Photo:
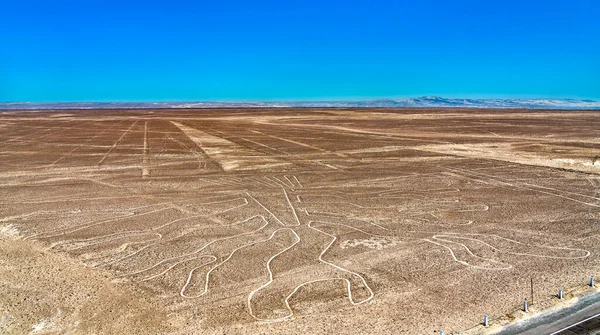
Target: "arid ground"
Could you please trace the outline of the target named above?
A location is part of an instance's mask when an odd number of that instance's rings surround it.
[[[525,298],[530,298],[530,280],[535,280],[534,309],[562,288],[568,293],[585,284],[590,275],[600,275],[600,111],[580,111],[377,109],[240,109],[236,110],[171,110],[7,111],[0,113],[0,333],[15,334],[222,334],[430,334],[472,331],[487,313],[493,322],[512,319]]]

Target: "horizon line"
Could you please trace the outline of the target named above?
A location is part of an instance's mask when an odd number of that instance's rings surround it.
[[[293,99],[237,100],[233,99],[229,100],[180,100],[176,99],[172,100],[76,100],[54,101],[0,101],[0,104],[86,104],[90,103],[105,104],[117,103],[128,104],[132,103],[147,104],[180,103],[229,103],[233,104],[254,103],[328,103],[326,102],[335,103],[372,102],[379,101],[404,101],[414,99],[434,99],[457,100],[510,100],[523,101],[527,100],[542,101],[571,101],[594,102],[600,102],[600,100],[589,98],[578,98],[570,97],[566,98],[538,97],[489,97],[485,98],[475,97],[446,97],[439,95],[421,95],[423,96],[400,97],[396,98],[392,97],[371,97],[348,99],[339,98],[305,99]]]

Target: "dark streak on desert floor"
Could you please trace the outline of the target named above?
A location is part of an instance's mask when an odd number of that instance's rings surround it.
[[[567,296],[580,294],[589,276],[600,273],[600,111],[562,111],[435,109],[224,109],[216,110],[74,110],[0,113],[0,333],[142,334],[241,333],[433,334],[438,331],[480,333],[483,314],[489,315],[493,328],[524,316],[518,308],[530,294],[530,279],[535,282],[535,311],[558,303],[551,297],[562,287]]]

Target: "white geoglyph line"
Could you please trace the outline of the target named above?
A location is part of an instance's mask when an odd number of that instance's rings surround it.
[[[346,204],[359,208],[363,209],[367,208],[372,209],[388,209],[397,207],[397,205],[381,206],[365,206],[351,202],[347,201],[340,201],[334,202],[328,201],[327,204]],[[344,198],[340,196],[323,194],[324,195],[316,194],[311,194],[313,195],[309,195],[309,197],[323,197],[329,199],[335,198],[338,199],[344,199]],[[314,203],[321,204],[320,202],[316,202]]]
[[[33,136],[39,134],[37,130],[45,127],[31,127],[34,129],[26,129],[31,126],[27,126],[21,123],[21,124],[17,125],[22,129],[2,143],[4,145],[0,147],[3,150],[13,147],[21,143],[25,143],[25,138]],[[44,133],[48,133],[54,130],[58,129],[62,129],[62,127],[53,128],[48,127],[43,130]],[[26,130],[31,130],[27,133]],[[49,135],[49,134],[42,136],[43,137]],[[20,135],[24,133],[24,135]]]
[[[116,240],[129,237],[136,237],[148,235],[157,235],[162,239],[162,235],[158,233],[138,231],[140,232],[132,231],[126,231],[128,232],[117,233],[85,239],[64,241],[58,242],[53,244],[51,248],[54,248],[58,246],[84,244],[78,247],[68,248],[69,251],[78,250],[101,244],[110,242]],[[90,242],[92,243],[85,243]]]
[[[213,198],[226,198],[226,199],[222,200],[218,200],[199,203],[193,204],[196,205],[204,205],[223,204],[230,203],[240,199],[244,201],[244,203],[230,208],[222,211],[217,211],[212,214],[215,214],[222,213],[227,211],[241,207],[246,205],[250,202],[244,197],[234,197],[228,198],[225,197],[228,197],[228,195],[222,195],[218,196],[211,197]],[[181,211],[185,211],[183,207],[180,208],[179,206],[173,205],[173,207],[178,209]]]
[[[264,147],[273,151],[280,152],[286,155],[290,155],[290,154],[282,150],[260,143],[256,141],[252,140],[239,136],[229,135],[229,136],[241,139],[241,140],[249,142]],[[223,136],[228,136],[228,135],[220,131],[214,129],[210,129],[222,135]]]
[[[62,228],[51,230],[46,232],[38,233],[33,234],[23,238],[23,240],[27,240],[33,238],[38,238],[38,239],[58,236],[61,235],[65,235],[67,230],[73,228],[73,227],[65,227],[67,228]],[[136,214],[134,212],[130,212],[126,214],[115,218],[101,220],[88,222],[81,225],[76,225],[75,227],[79,227],[83,225],[90,224],[94,224],[106,221],[115,220],[117,220],[121,218],[125,218]],[[64,230],[65,232],[56,235],[44,236],[43,235],[60,231]]]
[[[270,182],[269,183],[271,186],[272,187],[278,188],[282,186],[278,184],[270,179],[266,176],[262,177]]]
[[[118,140],[114,142],[114,143],[111,147],[104,155],[98,163],[98,165],[101,165],[110,154],[123,139],[127,134],[138,122],[138,120],[136,120],[128,129],[124,131],[124,132]]]
[[[296,186],[288,176],[284,175],[284,178],[288,181],[292,188],[295,188]]]
[[[62,156],[53,162],[49,165],[51,167],[55,165],[55,164],[68,157],[73,153],[89,142],[104,134],[104,133],[110,129],[111,128],[107,128],[98,134],[90,138],[82,143],[66,154]],[[124,122],[124,120],[117,123],[118,124]]]
[[[232,186],[233,184],[233,183],[227,180],[222,177],[218,177],[220,178],[217,178],[217,180],[221,185],[226,186]]]
[[[392,235],[383,235],[370,233],[366,231],[360,229],[346,224],[330,222],[318,221],[311,221],[316,224],[320,223],[326,225],[337,225],[346,227],[360,232],[371,236],[381,237],[392,238],[397,238],[396,236]]]
[[[502,180],[498,177],[488,175],[481,173],[477,173],[472,171],[455,168],[445,168],[451,171],[457,172],[460,174],[464,174],[471,175],[473,179],[486,183],[487,182],[476,178],[487,178],[491,181],[509,186],[515,188],[525,189],[528,190],[566,199],[589,206],[596,207],[600,207],[600,204],[589,203],[579,200],[560,194],[550,192],[539,189],[537,189],[541,187],[537,185],[527,184],[531,187],[527,187],[520,185],[516,184],[507,182]],[[572,194],[583,197],[591,197],[589,196],[571,192],[566,193],[568,194]],[[566,192],[561,190],[551,189],[557,192]]]
[[[389,228],[380,225],[376,223],[371,219],[367,218],[354,217],[350,217],[346,214],[329,212],[321,212],[313,211],[312,208],[310,213],[307,208],[304,208],[304,212],[308,215],[320,216],[334,216],[332,217],[351,219],[364,222],[371,225],[384,230],[389,230]]]
[[[273,322],[284,321],[293,317],[293,310],[290,305],[289,302],[293,295],[295,295],[299,289],[307,285],[318,282],[340,280],[345,281],[346,285],[346,289],[349,299],[350,303],[353,305],[359,305],[367,301],[354,302],[352,298],[351,286],[351,282],[347,278],[339,277],[333,277],[331,278],[326,278],[313,280],[303,283],[299,285],[286,297],[285,302],[287,308],[289,312],[288,315],[281,318],[269,320],[267,319],[259,319],[254,316],[253,317],[261,321]]]
[[[289,187],[289,185],[285,182],[278,178],[274,176],[272,178],[276,180],[282,185],[285,187]],[[293,183],[291,187],[294,187]]]
[[[588,198],[595,200],[600,200],[600,198],[593,196],[591,196],[574,192],[572,192],[564,190],[560,190],[548,187],[537,185],[522,182],[522,184],[533,187],[538,188],[539,188],[560,192],[567,194],[575,195],[583,197]]]
[[[465,261],[459,260],[454,253],[454,251],[449,247],[440,243],[427,239],[422,240],[436,245],[446,248],[450,253],[454,261],[466,266],[477,269],[488,270],[507,270],[512,268],[511,264],[505,265],[498,261],[491,259],[480,257],[472,253],[470,249],[465,245],[457,242],[449,241],[445,241],[447,242],[460,245],[465,248],[468,253],[474,257],[480,259],[494,263],[503,265],[502,267],[494,268],[484,267],[480,266],[472,265]],[[441,240],[444,241],[446,240]]]
[[[202,147],[204,152],[216,163],[224,170],[249,169],[263,169],[267,167],[286,165],[291,164],[288,162],[282,162],[275,158],[260,152],[218,136],[210,134],[200,130],[186,126],[177,122],[170,121],[176,126],[182,130],[186,135],[200,147]]]
[[[59,212],[55,211],[36,211],[34,212],[12,216],[8,216],[0,219],[0,222],[5,222],[14,220],[19,219],[24,219],[33,216],[35,216],[47,214],[55,214]]]
[[[337,167],[330,164],[325,163],[321,161],[315,161],[319,164],[327,167],[333,169],[337,170],[341,170],[341,169]]]
[[[107,222],[115,221],[120,219],[140,215],[146,214],[147,213],[137,214],[134,212],[128,212],[128,213],[120,216],[107,219],[100,220],[88,222],[82,224],[64,228],[60,228],[40,233],[34,234],[30,236],[25,237],[24,240],[32,238],[47,238],[54,237],[67,234],[71,232],[70,229],[81,228],[73,231],[75,231],[89,227],[99,224]],[[57,234],[47,236],[43,236],[50,233],[54,233],[57,232],[62,232]],[[147,206],[143,206],[138,208],[132,208],[136,209],[148,207],[153,206],[151,205]]]
[[[64,132],[78,125],[78,122],[73,121],[69,119],[68,123],[73,122],[76,124],[66,128],[61,126],[55,127],[34,127],[34,130],[29,132],[24,135],[17,138],[18,139],[12,138],[10,140],[12,143],[5,142],[5,144],[2,148],[3,151],[8,148],[13,147],[19,143],[26,142],[22,139],[38,134],[37,129],[44,128],[44,133],[48,133],[39,137],[35,138],[35,140],[29,141],[26,143],[39,143],[40,140],[46,137],[54,134],[53,130],[59,130]],[[19,127],[27,127],[20,123]]]
[[[243,179],[239,177],[232,177],[232,181],[233,180],[235,181],[237,185],[239,185],[243,187],[247,185],[246,184],[244,180],[245,179]]]
[[[576,251],[585,253],[581,256],[566,257],[560,256],[552,256],[542,255],[527,253],[518,253],[499,249],[485,242],[478,239],[465,237],[461,236],[455,236],[459,233],[447,233],[434,236],[436,239],[436,236],[447,237],[476,241],[485,245],[499,252],[515,255],[526,256],[555,259],[577,259],[586,258],[591,255],[590,251],[584,249],[563,247],[543,246],[535,245],[535,247],[542,248],[562,250],[569,251]],[[466,233],[465,235],[476,236],[491,237],[501,239],[517,244],[528,246],[527,244],[514,240],[496,235],[481,234],[473,233]],[[449,242],[457,243],[453,241],[449,241]]]
[[[297,223],[297,226],[300,226],[301,224],[299,218],[295,209],[291,202],[287,193],[285,189],[286,188],[281,189],[283,190],[286,199],[288,203],[288,204],[292,210],[294,216]]]
[[[535,247],[543,248],[582,252],[585,254],[581,256],[564,257],[566,256],[555,256],[543,255],[528,253],[520,253],[503,250],[495,247],[485,242],[478,239],[460,236],[455,235],[459,233],[448,233],[444,234],[435,235],[431,238],[444,242],[460,245],[471,255],[477,258],[495,263],[502,264],[500,262],[475,255],[465,244],[458,242],[446,239],[443,237],[475,241],[484,245],[498,252],[514,255],[554,259],[578,259],[587,258],[591,253],[586,250],[576,248],[541,246],[537,246]],[[467,262],[458,259],[451,248],[447,246],[428,239],[423,239],[423,240],[443,247],[449,250],[454,260],[464,265],[479,269],[496,270],[502,270],[511,268],[513,266],[494,269],[485,267],[471,265]],[[465,235],[477,236],[494,237],[518,244],[525,245],[527,244],[521,242],[495,235],[478,234],[473,233]]]
[[[66,230],[61,233],[56,234],[42,237],[36,237],[39,238],[49,238],[68,234],[88,228],[92,227],[109,222],[117,221],[123,219],[134,217],[151,214],[161,211],[169,209],[169,207],[158,209],[138,214],[133,214],[121,216],[120,217],[103,220],[86,225],[81,226],[77,226],[77,228],[73,229],[70,227],[66,228]],[[50,248],[54,247],[52,245]]]
[[[130,258],[138,254],[144,250],[158,244],[162,238],[162,234],[160,239],[155,242],[145,246],[134,252],[121,258],[100,264],[95,265],[94,267],[101,266],[106,266],[121,262]],[[168,242],[174,240],[190,233],[195,232],[192,230],[179,236],[178,236],[166,241]],[[244,206],[246,204],[234,207],[234,209]],[[181,219],[175,220],[175,222],[183,220],[188,218],[183,218]],[[232,210],[232,208],[221,212],[220,213],[226,212]],[[234,236],[240,236],[248,233],[244,233]],[[163,226],[172,224],[173,222],[171,222]],[[249,220],[241,221],[239,222],[242,223]],[[226,226],[231,226],[230,224]],[[223,239],[228,239],[227,237]],[[182,257],[181,255],[177,257]],[[218,240],[212,241],[214,242]]]
[[[429,223],[433,225],[446,226],[465,226],[473,224],[475,222],[472,220],[467,220],[466,222],[462,223],[440,223],[424,218],[415,217],[412,220],[424,222]],[[430,213],[419,213],[416,215],[430,215],[438,220],[440,220],[438,217]]]
[[[338,238],[334,235],[330,234],[312,226],[312,220],[308,224],[308,228],[315,230],[332,238],[331,242],[327,246],[325,249],[323,249],[318,258],[320,262],[331,266],[337,269],[350,274],[359,277],[365,287],[369,292],[369,297],[360,301],[356,302],[353,301],[351,290],[349,292],[349,299],[353,305],[358,305],[366,302],[370,300],[374,297],[374,293],[367,283],[363,276],[355,272],[346,269],[333,263],[327,261],[323,259],[323,256],[335,242]]]
[[[304,143],[297,141],[281,137],[268,134],[255,130],[251,130],[252,132],[260,134],[283,141],[309,148],[322,152],[336,155],[342,157],[346,157],[346,155],[334,152],[321,148]]]
[[[133,230],[120,232],[104,235],[96,236],[91,238],[85,239],[80,239],[65,241],[58,242],[53,244],[53,247],[60,245],[87,242],[105,239],[99,242],[87,245],[79,248],[84,248],[88,246],[109,242],[113,240],[129,236],[138,236],[146,234],[153,234],[152,231],[158,230],[183,220],[192,219],[201,217],[205,217],[207,215],[198,215],[194,216],[185,217],[173,220],[165,224],[159,226],[144,230]],[[114,236],[116,237],[112,239],[106,239]],[[116,235],[125,235],[127,236],[116,236]]]
[[[144,244],[153,241],[154,240],[144,240],[145,241],[131,242],[126,242],[119,246],[118,251],[117,253],[121,253],[121,252],[126,250],[129,246],[140,244]],[[139,236],[148,235],[154,235],[158,238],[154,239],[156,241],[162,240],[163,236],[163,235],[158,233],[148,233]],[[106,258],[105,254],[100,256],[86,259],[85,261],[88,262]],[[102,266],[108,264],[105,262],[102,262],[91,265],[91,267],[97,267]],[[149,247],[151,245],[147,245],[143,247],[141,249],[133,253],[136,254],[140,251],[145,249]],[[154,242],[150,244],[153,245],[157,243],[158,242]],[[75,249],[71,249],[68,251],[77,250]]]
[[[244,187],[247,185],[241,179],[233,177],[231,177],[229,178],[231,179],[226,181],[231,185],[236,186],[240,186]],[[221,180],[223,179],[222,177]]]
[[[456,193],[462,191],[458,188],[442,188],[438,189],[433,189],[420,192],[416,192],[418,195],[427,194],[432,194],[434,191],[436,195],[437,194]],[[390,194],[401,193],[409,195],[414,195],[416,193],[415,192],[405,192],[404,190],[391,189],[393,190],[390,190],[375,192],[372,194],[378,194],[379,196],[383,196],[386,194]]]
[[[224,185],[222,181],[217,181],[204,178],[198,178],[198,180],[200,180],[210,183],[215,184],[221,186],[227,185],[225,183]]]
[[[282,181],[275,177],[269,177],[271,178],[265,177],[266,178],[275,183],[279,186],[277,187],[288,187],[288,185],[287,184],[282,182]]]
[[[167,134],[167,138],[175,142],[188,151],[194,155],[199,164],[199,168],[206,168],[206,161],[202,155],[198,154],[198,152],[194,150],[193,150],[184,143],[174,138],[169,134]]]
[[[266,211],[279,223],[283,226],[286,226],[278,217],[267,208],[259,201],[247,192],[245,193],[252,199],[261,207]]]
[[[293,177],[296,181],[299,187],[300,186],[302,189],[303,187],[303,186],[295,174]]]
[[[139,249],[131,253],[120,258],[115,259],[107,262],[99,263],[93,265],[91,266],[95,268],[98,267],[103,267],[118,263],[128,259],[138,254],[144,250],[149,248],[152,246],[157,244],[159,242],[155,242],[148,245],[146,245]],[[158,241],[162,240],[162,234],[155,233],[160,236],[159,237]],[[142,242],[145,243],[147,242]]]
[[[167,258],[160,261],[152,266],[142,270],[127,274],[122,276],[130,276],[145,272],[153,269],[169,261],[188,256],[195,255],[199,253],[211,245],[217,242],[230,239],[237,238],[235,237],[250,235],[260,231],[266,227],[270,223],[261,215],[256,215],[239,223],[243,223],[251,220],[258,217],[262,219],[264,223],[261,227],[255,230],[248,232],[234,235],[222,238],[216,239],[206,244],[200,248],[190,253],[178,256]]]
[[[250,315],[254,318],[258,320],[263,320],[256,316],[252,308],[251,300],[256,293],[270,285],[274,280],[274,276],[271,267],[271,262],[278,256],[282,254],[292,248],[302,240],[297,233],[293,229],[289,228],[281,228],[273,232],[269,240],[273,237],[276,232],[283,230],[289,230],[294,234],[296,239],[293,244],[290,245],[269,258],[266,267],[269,274],[269,280],[258,288],[250,292],[247,298],[247,305]],[[286,302],[286,305],[290,306]]]
[[[165,274],[177,266],[177,265],[185,263],[190,261],[193,260],[204,258],[212,258],[212,260],[208,262],[194,268],[190,271],[193,271],[199,268],[207,265],[216,261],[217,259],[218,258],[212,255],[203,255],[195,257],[194,257],[177,262],[172,265],[165,270],[159,273],[143,279],[138,282],[148,281],[161,276]]]
[[[340,130],[341,132],[330,131],[329,133],[346,135],[350,133],[351,134],[360,134],[366,136],[376,137],[381,138],[387,138],[407,140],[413,141],[438,143],[447,144],[451,144],[450,142],[433,140],[427,140],[422,137],[415,138],[411,137],[373,131],[363,130],[341,126],[327,125],[308,124],[308,123],[303,124],[291,123],[285,123],[284,126],[293,126],[306,128],[306,127],[331,129]],[[257,123],[277,126],[282,124],[280,123],[276,123],[272,121],[257,121]]]
[[[197,298],[202,296],[208,293],[209,287],[210,274],[215,270],[230,260],[236,252],[244,248],[271,240],[277,232],[284,230],[289,230],[296,236],[297,240],[290,246],[281,251],[275,255],[271,257],[267,263],[267,270],[269,271],[271,280],[268,284],[264,285],[261,288],[268,286],[272,281],[273,275],[270,269],[270,262],[277,256],[288,250],[298,243],[300,242],[300,238],[293,229],[289,228],[280,228],[272,232],[269,238],[262,240],[256,241],[237,248],[233,250],[227,258],[218,264],[213,267],[206,273],[205,280],[204,291],[197,295],[191,296],[186,295],[185,292],[186,289],[189,285],[193,276],[194,269],[190,271],[186,284],[182,288],[180,292],[180,296],[186,298]]]
[[[269,186],[267,187],[274,188],[278,188],[277,186],[273,186],[273,185],[261,180],[257,177],[251,177],[250,180],[252,180],[262,185]]]
[[[148,133],[147,120],[144,124],[144,132],[143,153],[142,170],[141,174],[144,179],[144,177],[148,177],[150,176],[149,163],[149,148],[148,137]]]
[[[488,205],[480,204],[472,204],[470,205],[466,205],[466,207],[475,207],[475,209],[467,209],[459,210],[459,212],[470,212],[474,211],[476,212],[483,211],[487,211],[489,210],[489,206]]]
[[[227,180],[229,179],[223,177],[219,177],[218,179],[223,185],[228,186],[240,186],[231,180]]]

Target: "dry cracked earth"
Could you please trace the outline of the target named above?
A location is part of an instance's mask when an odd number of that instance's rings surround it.
[[[578,111],[378,109],[226,109],[218,110],[144,110],[6,111],[0,113],[0,334],[278,334],[305,333],[434,334],[439,331],[477,333],[482,314],[489,314],[492,321],[510,320],[530,290],[531,277],[535,283],[535,300],[546,301],[559,289],[575,290],[600,269],[600,111]]]

